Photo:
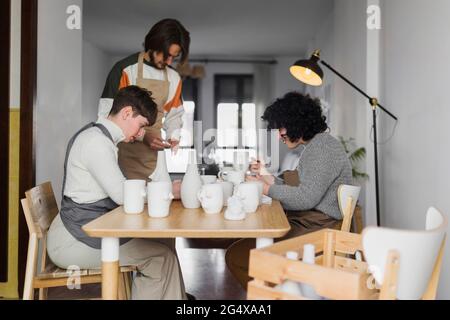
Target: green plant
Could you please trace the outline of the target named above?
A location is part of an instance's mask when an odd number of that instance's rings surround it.
[[[343,146],[345,151],[347,154],[352,166],[352,174],[354,179],[358,179],[365,180],[369,179],[369,175],[364,172],[359,171],[358,167],[358,163],[365,158],[366,154],[366,149],[363,147],[355,148],[355,138],[344,139],[342,136],[338,136],[339,139]]]

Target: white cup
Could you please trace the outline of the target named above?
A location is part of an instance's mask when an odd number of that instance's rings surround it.
[[[152,181],[147,184],[148,194],[148,213],[150,217],[154,217],[159,218],[168,216],[169,214],[170,205],[174,197],[172,193],[172,182],[164,181]]]
[[[264,183],[261,181],[248,181],[245,183],[251,183],[256,184],[258,188],[259,200],[259,204],[263,203],[262,202],[263,195],[263,191]]]
[[[244,209],[246,213],[252,213],[256,211],[258,207],[260,199],[259,194],[259,192],[257,184],[245,182],[246,183],[242,183],[236,187],[236,195],[240,197],[241,198],[244,205]]]
[[[202,175],[200,176],[203,184],[207,184],[216,183],[217,179],[218,178],[214,175]]]
[[[223,179],[221,180],[232,182],[235,186],[240,184],[240,183],[244,182],[245,178],[245,171],[238,171],[233,170],[229,171],[223,171],[219,172],[219,178]]]
[[[124,209],[125,213],[130,214],[138,214],[143,212],[145,199],[147,195],[146,190],[146,180],[126,180],[124,183]]]
[[[213,214],[221,212],[223,205],[223,190],[221,184],[217,183],[210,184],[206,184],[201,187],[197,195],[202,207],[207,214]]]
[[[224,216],[225,220],[241,220],[245,219],[247,214],[246,213],[244,209],[244,205],[240,197],[235,195],[235,196],[230,197],[227,204],[227,208],[224,213]]]
[[[228,201],[229,197],[231,197],[233,193],[234,187],[233,183],[232,183],[228,181],[221,181],[218,183],[222,186],[223,194],[223,198],[224,206],[227,206]]]

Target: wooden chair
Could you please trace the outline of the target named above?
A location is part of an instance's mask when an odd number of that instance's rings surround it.
[[[76,276],[79,280],[79,284],[101,283],[101,270],[91,270],[83,269],[74,271],[59,268],[53,264],[47,255],[46,244],[47,233],[52,221],[59,212],[53,190],[50,182],[46,182],[27,191],[26,196],[21,202],[29,231],[29,239],[25,280],[23,298],[25,300],[30,300],[34,299],[34,289],[39,289],[39,300],[43,300],[47,298],[47,290],[51,287],[55,287],[66,286]],[[121,271],[119,281],[119,298],[125,300],[131,298],[131,277],[134,267],[121,267]],[[39,272],[36,272],[38,265],[38,261],[42,262]],[[41,240],[42,248],[41,253],[39,253],[39,240]]]
[[[372,273],[378,285],[381,285],[380,299],[405,299],[409,300],[424,299],[428,300],[435,299],[445,245],[447,224],[447,218],[436,209],[432,207],[427,210],[425,231],[417,231],[403,230],[375,227],[367,227],[362,234],[362,242],[365,258],[369,266],[368,270]]]
[[[341,231],[350,232],[351,224],[352,224],[352,220],[355,210],[361,187],[357,186],[345,185],[340,185],[337,192],[338,196],[338,202],[341,213],[343,219],[341,227]]]

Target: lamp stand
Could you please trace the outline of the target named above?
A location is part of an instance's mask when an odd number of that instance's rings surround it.
[[[377,99],[373,97],[370,101],[372,108],[373,120],[374,146],[374,152],[375,174],[375,180],[376,202],[376,210],[377,226],[380,226],[380,220],[379,199],[379,189],[378,168],[378,162],[377,141],[377,135],[376,114],[376,108],[378,104]]]
[[[376,114],[376,108],[378,107],[388,114],[391,117],[397,121],[398,119],[392,113],[387,110],[381,105],[379,104],[377,99],[369,96],[363,91],[355,85],[349,80],[324,61],[320,60],[321,63],[342,79],[368,99],[370,104],[372,107],[373,118],[374,146],[374,154],[375,174],[376,208],[377,222],[377,226],[380,226],[380,220],[379,197],[379,190],[378,167],[378,163],[377,142],[377,137]]]

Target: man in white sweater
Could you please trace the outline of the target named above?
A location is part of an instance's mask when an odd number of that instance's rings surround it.
[[[69,142],[65,159],[61,211],[53,221],[48,234],[47,243],[49,257],[58,266],[64,268],[75,265],[83,269],[101,268],[101,239],[88,237],[81,228],[85,224],[123,204],[123,184],[125,178],[118,164],[117,143],[133,141],[144,133],[143,128],[155,122],[157,109],[149,91],[135,86],[129,86],[118,91],[108,118],[101,118],[95,123],[89,124],[76,133]],[[133,281],[132,299],[186,299],[183,282],[177,258],[167,246],[150,239],[122,239],[120,249],[120,265],[136,265],[138,272]]]

